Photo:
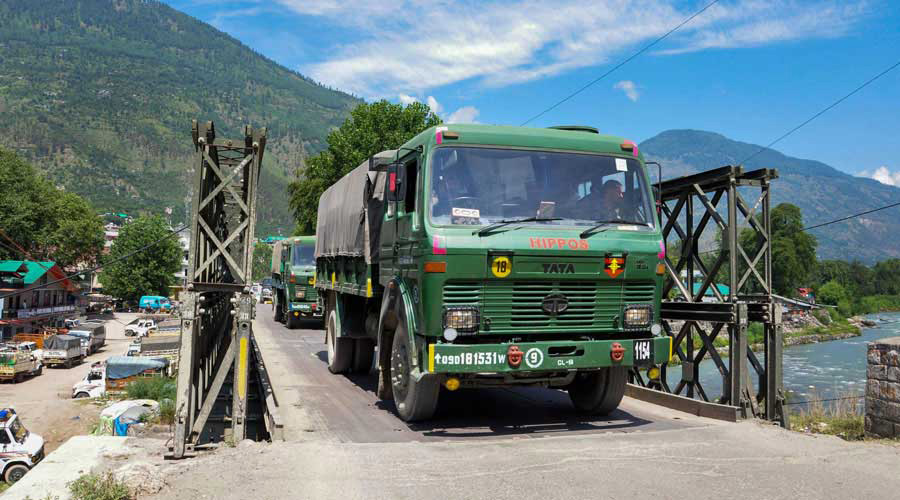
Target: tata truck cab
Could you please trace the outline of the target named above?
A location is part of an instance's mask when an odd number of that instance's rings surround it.
[[[40,435],[29,432],[24,426],[13,408],[0,409],[0,466],[3,479],[9,484],[17,482],[32,468],[44,458],[44,440]]]

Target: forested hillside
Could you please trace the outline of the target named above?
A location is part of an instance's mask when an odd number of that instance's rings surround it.
[[[324,87],[261,56],[228,35],[154,0],[0,0],[0,145],[13,149],[43,171],[60,187],[86,196],[101,211],[162,213],[168,206],[175,224],[184,221],[188,204],[192,153],[190,126],[191,119],[213,120],[221,136],[237,137],[244,124],[269,127],[269,138],[260,189],[259,233],[267,233],[279,228],[290,233],[294,224],[287,204],[286,185],[302,158],[321,149],[329,129],[340,124],[359,99]]]
[[[801,208],[806,227],[874,208],[900,201],[900,188],[882,184],[872,179],[852,176],[818,161],[794,158],[771,149],[766,149],[751,158],[744,166],[749,170],[766,167],[778,169],[780,178],[772,184],[772,206],[782,202],[793,203]],[[696,130],[668,130],[641,143],[640,148],[648,157],[663,164],[663,177],[668,178],[699,172],[726,165],[736,165],[758,152],[760,146],[732,140],[716,133]],[[857,260],[869,264],[891,258],[900,258],[900,239],[895,235],[900,234],[900,208],[894,208],[809,231],[818,241],[818,255],[820,259]]]

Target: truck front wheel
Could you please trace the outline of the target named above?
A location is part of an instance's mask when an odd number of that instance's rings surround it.
[[[14,464],[7,468],[5,472],[4,479],[8,484],[12,484],[16,482],[21,479],[29,470],[27,466],[20,464]]]
[[[579,412],[597,415],[607,415],[617,408],[624,395],[627,379],[627,368],[619,366],[606,368],[593,372],[579,373],[574,380],[568,387],[568,393],[573,404]]]
[[[337,337],[336,311],[331,310],[328,315],[326,327],[326,338],[328,353],[328,369],[333,373],[338,374],[345,373],[350,369],[353,358],[353,339],[344,337]]]
[[[434,415],[437,405],[440,386],[435,378],[429,377],[416,378],[411,372],[411,350],[405,326],[401,324],[397,328],[393,336],[390,369],[390,377],[394,401],[399,415],[404,421],[410,422],[429,419]]]

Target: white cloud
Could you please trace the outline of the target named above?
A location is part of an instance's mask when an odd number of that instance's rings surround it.
[[[632,81],[628,80],[624,80],[616,83],[613,87],[614,89],[618,89],[623,91],[627,98],[635,102],[639,99],[640,93],[638,92],[636,84]]]
[[[892,172],[885,166],[881,166],[873,172],[863,171],[859,173],[859,176],[872,178],[884,184],[894,186],[900,187],[900,170]]]
[[[415,102],[418,102],[418,98],[405,94],[402,93],[398,95],[398,99],[401,104],[405,105],[409,105]]]
[[[442,106],[437,100],[437,99],[432,96],[428,96],[426,102],[431,111],[436,114],[440,114],[443,110]]]
[[[460,123],[479,123],[475,120],[481,112],[476,107],[472,106],[466,106],[458,109],[447,117],[445,121],[449,124]]]
[[[553,76],[571,70],[617,60],[637,47],[661,36],[690,15],[699,3],[676,7],[666,0],[636,0],[624,6],[622,0],[596,0],[588,7],[582,0],[556,0],[552,2],[537,0],[371,0],[367,2],[347,2],[343,0],[277,0],[300,15],[318,17],[360,35],[357,39],[322,52],[329,58],[299,69],[325,84],[367,96],[395,95],[402,91],[423,94],[426,90],[465,80],[496,87]],[[690,22],[659,45],[658,55],[722,48],[749,47],[792,40],[841,36],[847,33],[867,12],[866,1],[812,0],[808,2],[768,0],[742,0],[714,6]]]

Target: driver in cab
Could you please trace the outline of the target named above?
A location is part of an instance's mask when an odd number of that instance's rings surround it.
[[[577,202],[576,207],[578,214],[581,218],[592,220],[602,220],[606,221],[621,220],[624,215],[624,197],[622,184],[618,181],[614,180],[609,180],[601,184],[602,178],[592,179],[591,192]]]

